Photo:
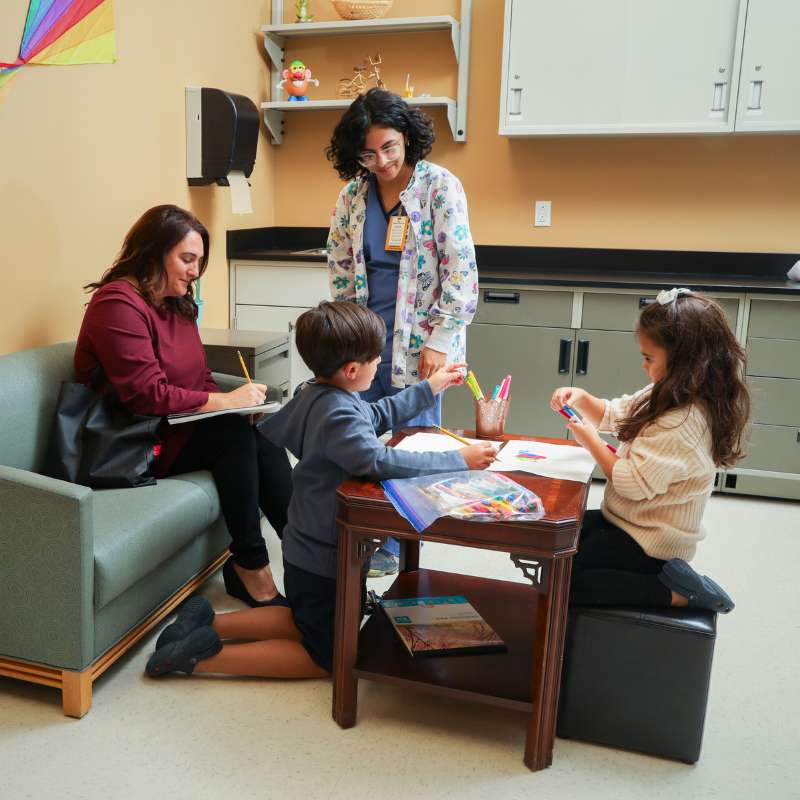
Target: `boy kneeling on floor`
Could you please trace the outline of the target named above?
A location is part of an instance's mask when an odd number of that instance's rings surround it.
[[[185,604],[174,623],[163,629],[145,669],[153,678],[173,672],[201,672],[288,678],[322,677],[332,672],[337,568],[336,489],[346,479],[353,476],[379,480],[487,467],[494,459],[494,448],[487,443],[468,446],[456,451],[423,453],[402,451],[387,447],[378,437],[387,430],[395,430],[433,404],[436,395],[463,380],[463,364],[446,365],[424,381],[374,403],[364,402],[357,393],[370,387],[384,346],[386,332],[383,320],[372,311],[351,301],[323,302],[299,316],[296,326],[296,347],[315,377],[280,411],[260,426],[261,433],[276,445],[289,449],[299,461],[293,472],[293,492],[283,536],[284,584],[289,607],[270,606],[217,615],[204,597],[194,597]],[[222,644],[232,638],[237,644]]]

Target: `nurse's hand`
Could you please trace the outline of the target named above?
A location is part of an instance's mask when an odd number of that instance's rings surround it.
[[[420,380],[428,379],[432,374],[445,365],[447,354],[426,347],[421,350],[418,371]]]

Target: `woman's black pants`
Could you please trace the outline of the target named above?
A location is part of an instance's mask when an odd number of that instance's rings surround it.
[[[665,561],[648,556],[637,542],[626,532],[605,519],[599,510],[585,512],[577,553],[573,559],[570,595],[570,604],[593,606],[614,605],[652,607],[669,607],[671,603],[671,592],[656,578]]]
[[[269,564],[267,548],[260,527],[260,508],[279,537],[282,537],[292,490],[291,467],[285,450],[274,445],[260,434],[256,426],[250,425],[247,417],[229,413],[196,423],[191,437],[177,457],[170,470],[170,475],[206,469],[212,472],[219,496],[222,513],[232,538],[230,549],[236,563],[247,569],[257,569]]]

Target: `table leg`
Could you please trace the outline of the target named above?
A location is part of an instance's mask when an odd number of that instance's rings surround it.
[[[361,615],[361,565],[368,552],[372,553],[373,547],[362,550],[362,537],[355,534],[345,525],[338,524],[338,552],[335,636],[333,666],[333,693],[332,716],[342,729],[355,726],[357,708],[357,679],[353,677],[353,669],[356,663]]]
[[[415,571],[419,569],[419,562],[420,544],[419,540],[400,539],[400,547],[399,568],[400,572]]]
[[[533,658],[531,696],[533,706],[528,725],[524,759],[525,763],[533,772],[551,766],[554,741],[567,617],[569,586],[571,570],[571,558],[550,560],[547,592],[539,598],[538,613]]]

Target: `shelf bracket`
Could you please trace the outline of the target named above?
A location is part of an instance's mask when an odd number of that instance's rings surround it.
[[[461,38],[460,37],[460,22],[456,21],[451,26],[451,39],[454,51],[456,62],[459,63],[460,55]]]
[[[357,555],[359,562],[363,564],[372,558],[372,556],[381,545],[385,544],[386,538],[381,538],[370,537],[368,538],[359,539],[357,543]]]
[[[284,118],[284,112],[271,109],[266,109],[264,112],[264,119],[271,136],[273,144],[281,144],[283,140]]]
[[[546,587],[549,563],[545,560],[536,560],[529,557],[510,554],[510,557],[515,566],[521,570],[523,574],[531,583],[536,590],[540,592],[544,592]]]
[[[271,61],[280,73],[282,71],[284,63],[284,55],[285,37],[272,33],[264,33],[264,43],[265,49]]]
[[[464,141],[465,137],[463,133],[459,136],[458,129],[458,118],[457,104],[448,103],[446,108],[447,112],[447,117],[453,138],[457,141]]]

